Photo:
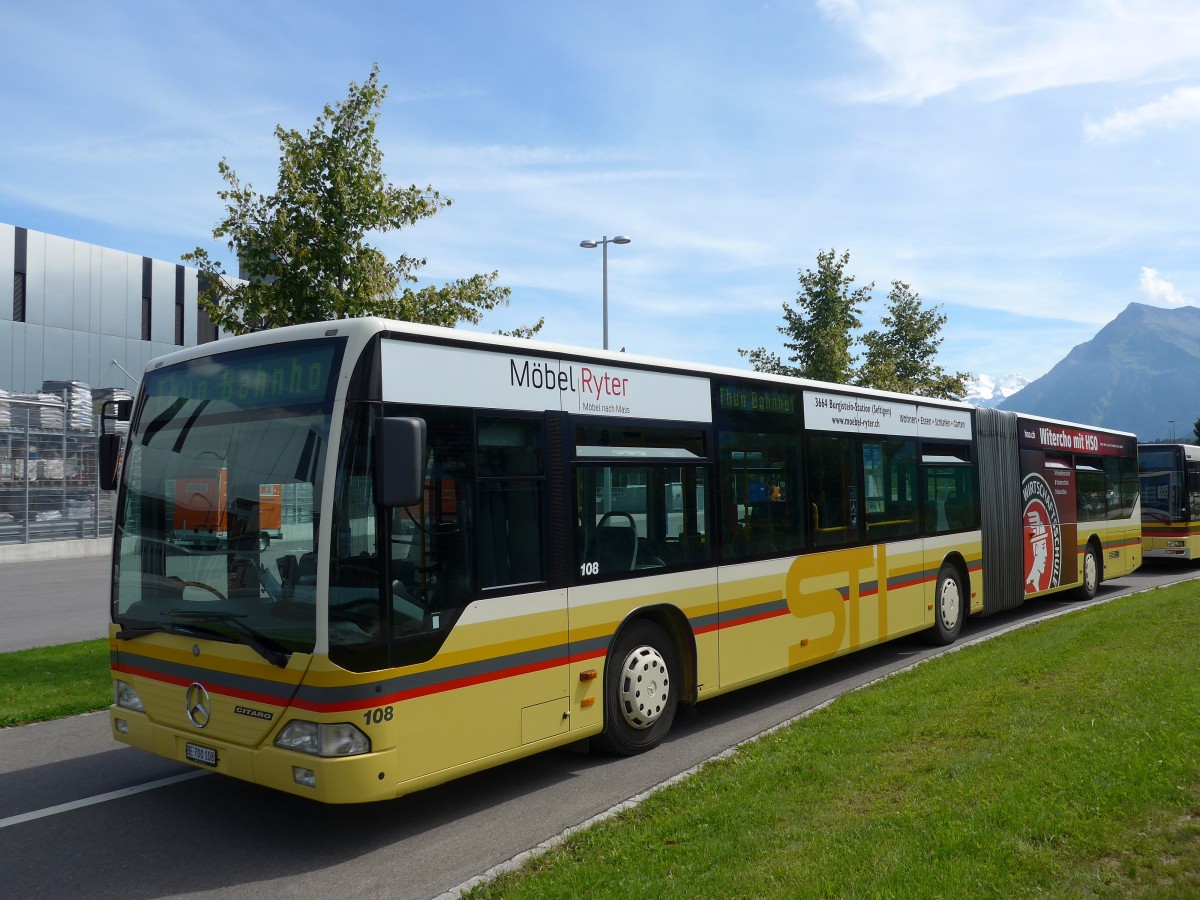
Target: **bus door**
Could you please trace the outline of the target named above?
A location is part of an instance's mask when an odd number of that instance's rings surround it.
[[[387,414],[422,418],[427,424],[424,497],[416,507],[391,509],[384,527],[389,605],[384,611],[391,663],[404,698],[398,709],[404,741],[401,778],[465,764],[563,734],[570,729],[566,589],[550,587],[548,562],[546,421],[544,415],[495,414],[467,409],[405,405],[386,409]],[[375,556],[374,541],[367,541],[367,558]]]
[[[713,564],[713,516],[709,505],[713,472],[706,445],[710,438],[704,428],[666,423],[647,423],[574,418],[574,443],[572,524],[574,565],[569,600],[573,672],[578,680],[623,662],[607,655],[621,626],[641,611],[654,611],[650,615],[672,617],[683,641],[696,643],[698,686],[718,686],[716,633],[717,577]],[[603,679],[584,682],[572,714],[573,727],[601,722]]]

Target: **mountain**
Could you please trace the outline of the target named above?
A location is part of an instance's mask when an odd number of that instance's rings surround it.
[[[977,375],[968,385],[965,400],[973,405],[980,406],[995,407],[1030,383],[1029,379],[1019,374],[1011,374],[998,378],[987,375]]]
[[[1077,346],[1047,373],[1000,403],[998,408],[1133,432],[1144,442],[1169,437],[1172,432],[1179,439],[1191,438],[1200,407],[1200,307],[1188,306],[1168,309],[1132,303],[1089,341]]]

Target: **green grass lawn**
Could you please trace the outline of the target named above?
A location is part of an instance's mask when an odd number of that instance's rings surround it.
[[[1200,597],[1195,583],[1120,599],[955,652],[872,686],[705,767],[696,776],[653,795],[641,806],[575,835],[521,869],[475,889],[470,897],[1027,897],[1200,897]]]
[[[112,701],[112,683],[109,667],[108,644],[106,638],[79,643],[0,654],[0,728],[58,718],[106,708]]]

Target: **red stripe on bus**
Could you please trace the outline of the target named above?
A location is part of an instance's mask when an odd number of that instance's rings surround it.
[[[287,698],[231,688],[223,685],[215,685],[204,676],[225,674],[217,670],[205,670],[204,675],[183,678],[121,664],[110,667],[115,671],[181,687],[200,681],[210,694],[217,694],[276,707],[285,708],[290,705]],[[299,685],[281,683],[281,687],[295,691]]]
[[[322,703],[298,700],[292,706],[314,712],[327,713],[358,710],[437,694],[460,688],[478,685],[566,665],[570,660],[565,656],[554,659],[426,685],[385,695],[377,695],[363,699],[329,703]]]

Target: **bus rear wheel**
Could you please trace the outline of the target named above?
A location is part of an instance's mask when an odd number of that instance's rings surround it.
[[[947,563],[942,566],[937,579],[934,602],[935,621],[933,626],[927,633],[930,641],[936,645],[948,645],[954,643],[961,631],[965,612],[964,597],[964,590],[959,572],[952,564]]]
[[[623,629],[609,653],[605,667],[605,729],[597,740],[601,748],[615,754],[629,756],[649,750],[658,745],[669,731],[678,706],[680,682],[678,657],[674,642],[662,627],[648,620],[640,620]]]
[[[1093,599],[1097,594],[1102,575],[1102,565],[1099,553],[1094,544],[1088,544],[1084,554],[1082,582],[1078,590],[1078,599],[1085,601]]]

